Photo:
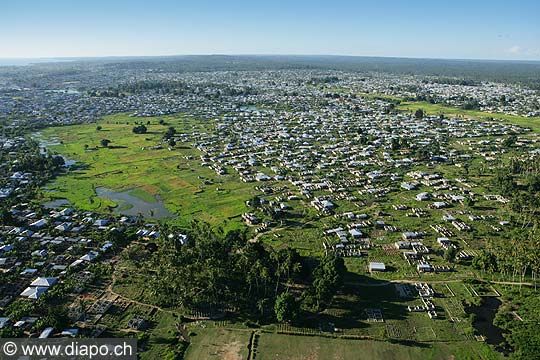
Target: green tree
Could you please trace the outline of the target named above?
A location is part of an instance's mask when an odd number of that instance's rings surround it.
[[[303,293],[304,304],[306,308],[318,311],[328,306],[338,289],[342,286],[344,276],[347,271],[342,258],[334,254],[322,258],[319,264],[313,272],[313,284]]]
[[[445,260],[452,262],[454,261],[457,254],[457,249],[453,246],[451,246],[445,251],[444,256]]]
[[[284,292],[277,297],[274,308],[275,313],[276,317],[279,322],[291,322],[296,320],[299,313],[299,305],[295,298],[292,294],[288,292]]]
[[[502,145],[503,147],[507,148],[511,147],[515,144],[517,140],[517,136],[516,135],[512,135],[507,137],[503,140]]]
[[[147,133],[147,127],[144,125],[140,125],[133,127],[132,132],[136,134],[143,134]]]
[[[474,268],[479,270],[493,272],[497,271],[497,260],[495,255],[490,252],[484,251],[478,256],[474,257],[471,263]]]
[[[111,140],[107,139],[102,139],[100,142],[101,146],[104,147],[109,147],[109,145],[111,142]]]
[[[510,337],[510,343],[513,347],[515,351],[511,357],[512,359],[525,360],[534,359],[538,358],[538,354],[540,353],[540,335],[538,329],[538,323],[524,323],[523,325],[513,327]]]
[[[165,140],[166,139],[169,139],[173,137],[176,133],[177,132],[175,128],[171,126],[171,127],[168,128],[164,135]]]
[[[470,197],[465,197],[464,201],[463,202],[464,205],[468,207],[474,207],[475,203],[475,201]]]

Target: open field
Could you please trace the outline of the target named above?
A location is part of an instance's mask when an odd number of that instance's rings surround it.
[[[207,359],[240,360],[248,360],[248,348],[251,335],[251,331],[245,330],[234,330],[215,328],[210,329],[203,329],[197,331],[195,335],[191,337],[192,341],[184,357],[188,360]]]
[[[254,358],[262,360],[271,359],[289,359],[293,360],[308,359],[372,359],[377,360],[440,359],[482,359],[489,360],[503,358],[484,343],[468,341],[422,343],[412,342],[399,342],[353,339],[332,338],[317,336],[300,336],[263,332],[255,334],[254,345]],[[192,338],[186,354],[186,359],[246,359],[251,331],[227,329],[202,329]]]
[[[529,117],[499,113],[492,113],[476,110],[467,110],[443,104],[433,104],[426,101],[403,101],[403,97],[392,95],[374,93],[356,92],[358,96],[370,99],[379,99],[394,102],[401,102],[394,107],[399,110],[413,113],[418,109],[422,109],[426,114],[433,115],[438,115],[443,114],[447,116],[451,116],[475,118],[489,118],[500,119],[521,126],[530,128],[536,132],[540,132],[540,117]],[[349,90],[338,88],[330,88],[331,91],[343,91],[348,92]]]
[[[497,113],[492,113],[475,110],[467,110],[455,107],[439,104],[433,104],[423,101],[418,102],[413,101],[411,102],[402,102],[396,106],[396,109],[404,111],[413,112],[419,109],[423,109],[425,113],[433,115],[443,114],[448,116],[453,115],[460,117],[481,118],[488,118],[501,119],[510,123],[530,128],[536,132],[540,132],[540,118],[536,117],[528,117]]]
[[[532,68],[512,80],[494,83],[463,73],[456,79],[441,77],[448,64],[442,62],[439,76],[368,72],[280,64],[275,70],[265,62],[254,66],[252,58],[229,69],[232,58],[227,56],[216,69],[211,61],[197,72],[170,59],[130,61],[62,64],[0,72],[0,122],[3,127],[0,142],[0,326],[0,337],[32,337],[50,327],[55,338],[77,329],[76,337],[138,338],[138,359],[256,359],[468,359],[537,358],[540,348],[537,282],[540,187],[540,90]]]
[[[195,217],[213,224],[231,228],[237,227],[240,223],[239,215],[245,211],[245,202],[253,192],[253,185],[241,182],[229,175],[218,176],[212,169],[200,166],[199,151],[188,144],[177,143],[175,152],[168,151],[165,144],[163,149],[148,149],[159,141],[169,126],[173,126],[180,133],[184,130],[196,128],[201,132],[205,130],[204,122],[191,119],[168,116],[158,118],[165,120],[166,124],[160,125],[157,118],[145,118],[144,122],[149,130],[147,134],[133,134],[132,129],[135,122],[140,120],[123,115],[108,116],[96,124],[89,124],[49,128],[40,132],[43,140],[58,140],[62,144],[47,147],[77,162],[77,168],[65,176],[60,177],[50,184],[45,194],[47,198],[66,198],[77,208],[92,211],[108,211],[120,205],[109,199],[97,196],[95,189],[101,187],[115,191],[131,190],[129,194],[149,203],[154,203],[159,199],[171,213],[178,216],[174,221],[179,224],[186,224]],[[99,142],[103,139],[111,140],[109,148],[102,147]],[[101,130],[97,131],[96,126],[102,126]],[[208,186],[202,183],[207,180]]]
[[[243,359],[251,346],[253,359],[380,359],[385,360],[400,359],[503,359],[502,355],[485,343],[477,341],[466,331],[472,327],[469,317],[461,302],[474,296],[463,283],[440,283],[432,285],[437,294],[434,300],[438,319],[430,319],[425,312],[407,312],[407,305],[421,305],[419,298],[399,298],[397,291],[397,286],[411,286],[406,284],[393,284],[375,281],[365,285],[346,286],[343,292],[334,299],[333,305],[322,313],[304,321],[302,327],[285,324],[273,325],[264,325],[259,328],[247,328],[235,322],[222,321],[218,322],[207,321],[190,324],[190,329],[195,335],[190,337],[190,342],[185,359],[207,359],[220,358]],[[374,322],[367,319],[366,309],[381,309],[384,321]],[[236,356],[225,357],[225,352],[235,350]]]
[[[175,319],[171,314],[162,312],[155,322],[155,326],[149,334],[149,337],[146,346],[148,351],[141,353],[141,360],[151,360],[162,357],[166,353],[168,349],[174,342],[175,338],[171,334],[174,327]]]
[[[319,337],[299,337],[277,334],[261,334],[257,349],[257,359],[263,360],[270,359],[375,359],[385,360],[432,359],[498,359],[502,357],[483,344],[471,342],[437,343],[424,344],[420,343],[394,343],[387,341],[356,340],[334,339]]]

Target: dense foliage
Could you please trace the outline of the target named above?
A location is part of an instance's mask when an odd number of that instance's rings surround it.
[[[537,292],[529,289],[522,289],[511,292],[503,298],[505,304],[501,306],[494,320],[495,325],[505,330],[505,334],[506,344],[501,344],[512,350],[511,358],[520,360],[537,359],[540,352],[540,332],[538,332],[538,327],[540,323],[540,316],[538,310],[540,307],[540,299],[537,295]]]
[[[136,134],[145,134],[147,131],[147,127],[144,125],[140,125],[133,127],[132,131]]]
[[[265,247],[262,243],[247,240],[245,232],[237,230],[224,234],[221,230],[217,230],[202,222],[194,222],[188,232],[186,241],[180,241],[174,236],[161,237],[155,242],[144,246],[138,242],[128,247],[123,255],[125,260],[130,261],[140,269],[138,276],[144,277],[150,284],[145,301],[149,301],[159,306],[182,309],[187,314],[194,313],[217,314],[228,311],[250,318],[259,318],[271,313],[280,321],[295,321],[299,316],[301,308],[306,311],[321,311],[331,303],[333,297],[341,286],[346,269],[342,258],[333,255],[322,258],[317,266],[310,272],[310,261],[291,248],[274,249]],[[292,284],[296,284],[305,289],[302,293]]]
[[[343,278],[346,272],[346,269],[343,258],[336,255],[330,255],[322,258],[319,265],[315,269],[313,272],[313,284],[307,289],[303,295],[304,299],[304,305],[306,308],[318,311],[327,307],[330,303],[335,293],[343,284]]]
[[[150,258],[152,277],[152,293],[156,303],[162,306],[178,307],[192,311],[220,311],[232,308],[249,313],[258,313],[260,304],[266,303],[271,304],[287,282],[298,276],[301,272],[303,260],[294,249],[268,250],[261,243],[248,241],[244,232],[234,231],[225,234],[213,230],[209,225],[202,223],[194,223],[189,233],[187,242],[183,244],[176,239],[167,237],[161,240],[156,250]]]

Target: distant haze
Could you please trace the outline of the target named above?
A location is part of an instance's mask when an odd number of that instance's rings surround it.
[[[188,54],[293,54],[387,56],[423,58],[540,60],[540,0],[525,0],[511,2],[499,0],[452,1],[414,0],[329,1],[311,0],[256,0],[208,0],[186,1],[162,0],[105,0],[82,1],[60,0],[36,1],[3,1],[0,11],[0,63],[6,64],[6,58],[88,57],[105,56],[146,56]]]
[[[0,58],[0,66],[24,66],[32,64],[43,63],[54,62],[58,62],[71,61],[69,60],[63,59],[65,60],[60,59],[50,58]]]

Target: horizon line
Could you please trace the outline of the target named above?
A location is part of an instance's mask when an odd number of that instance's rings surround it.
[[[242,57],[253,56],[268,57],[275,56],[298,57],[336,57],[359,58],[375,58],[398,59],[427,60],[443,60],[466,61],[483,61],[506,62],[540,62],[540,59],[524,59],[476,58],[444,57],[399,56],[381,55],[362,55],[340,54],[298,54],[276,53],[195,53],[191,54],[178,54],[156,55],[109,55],[75,56],[43,56],[21,57],[17,56],[11,57],[0,57],[0,60],[67,60],[98,59],[153,58],[164,58],[206,56],[219,56]]]

